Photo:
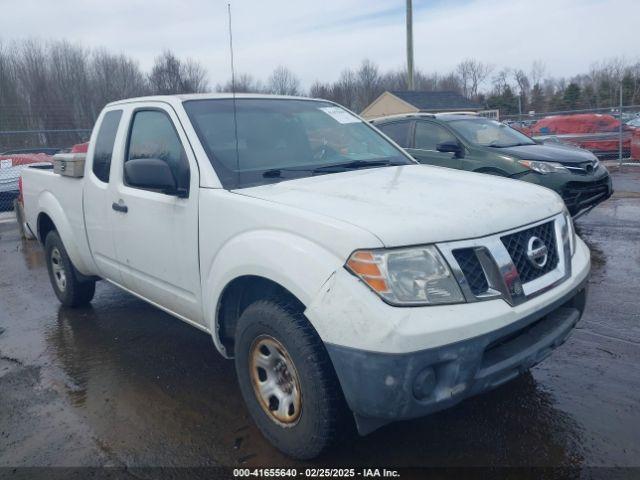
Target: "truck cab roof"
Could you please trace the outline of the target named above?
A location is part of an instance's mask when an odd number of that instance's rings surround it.
[[[307,100],[313,100],[317,101],[322,99],[297,96],[278,95],[250,93],[238,93],[234,94],[229,92],[223,93],[209,93],[189,94],[161,95],[138,97],[124,99],[109,103],[107,107],[145,102],[161,102],[173,104],[181,103],[186,101],[197,100],[234,99],[254,99]]]
[[[485,117],[480,116],[473,112],[446,112],[434,113],[418,112],[416,113],[407,113],[383,116],[374,118],[370,120],[371,123],[376,124],[395,120],[408,119],[435,119],[443,121],[450,121],[464,119],[485,119]]]

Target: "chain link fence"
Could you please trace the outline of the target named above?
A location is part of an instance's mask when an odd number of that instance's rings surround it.
[[[22,171],[27,165],[47,163],[51,163],[54,154],[75,144],[88,141],[92,129],[43,129],[41,130],[0,130],[0,212],[6,212],[14,209],[14,202],[19,193],[19,179]]]
[[[531,112],[526,114],[502,116],[501,120],[506,123],[539,141],[546,143],[553,142],[575,146],[592,151],[597,157],[603,160],[616,160],[620,163],[631,162],[640,162],[640,104],[615,108],[583,109],[541,113]]]

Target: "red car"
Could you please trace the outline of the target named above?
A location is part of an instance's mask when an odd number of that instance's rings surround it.
[[[591,151],[600,158],[617,158],[619,153],[620,121],[610,115],[604,114],[576,114],[574,115],[557,115],[544,118],[536,122],[531,128],[529,134],[538,139],[554,138],[563,143],[568,143]],[[629,157],[631,148],[631,140],[634,128],[623,125],[622,149],[624,157]]]

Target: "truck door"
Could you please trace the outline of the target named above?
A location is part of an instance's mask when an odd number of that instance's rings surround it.
[[[128,133],[122,161],[117,170],[118,176],[117,186],[111,204],[117,255],[125,287],[193,323],[203,324],[199,264],[198,223],[198,201],[199,173],[196,160],[179,120],[171,107],[163,103],[150,102],[148,106],[137,106],[128,113]],[[126,171],[126,163],[136,159],[154,159],[166,162],[176,182],[177,192],[165,193],[156,189],[131,186]]]
[[[449,130],[442,126],[432,122],[421,120],[415,122],[415,129],[413,147],[406,150],[420,163],[452,168],[462,168],[460,159],[455,154],[437,151],[437,145],[444,142],[449,141],[457,142],[457,139]]]
[[[123,114],[122,108],[105,111],[98,123],[98,131],[87,153],[87,162],[91,162],[91,170],[84,176],[83,207],[85,225],[91,253],[101,276],[117,283],[122,281],[115,248],[111,211],[113,181],[110,182],[112,158],[118,155],[118,149],[113,150],[115,145],[121,145],[126,134],[126,126],[121,121]]]

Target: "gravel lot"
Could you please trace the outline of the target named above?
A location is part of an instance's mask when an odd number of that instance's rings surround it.
[[[0,466],[201,466],[224,465],[263,466],[303,465],[281,456],[259,435],[242,403],[231,362],[221,359],[208,336],[101,281],[91,307],[73,311],[60,307],[50,287],[40,247],[36,242],[21,241],[12,222],[0,223]],[[640,168],[626,167],[624,173],[613,172],[615,196],[576,223],[592,251],[593,266],[587,311],[568,343],[529,373],[489,393],[468,400],[453,409],[421,419],[388,426],[364,438],[351,435],[319,462],[326,465],[419,466],[640,466],[640,199]]]

